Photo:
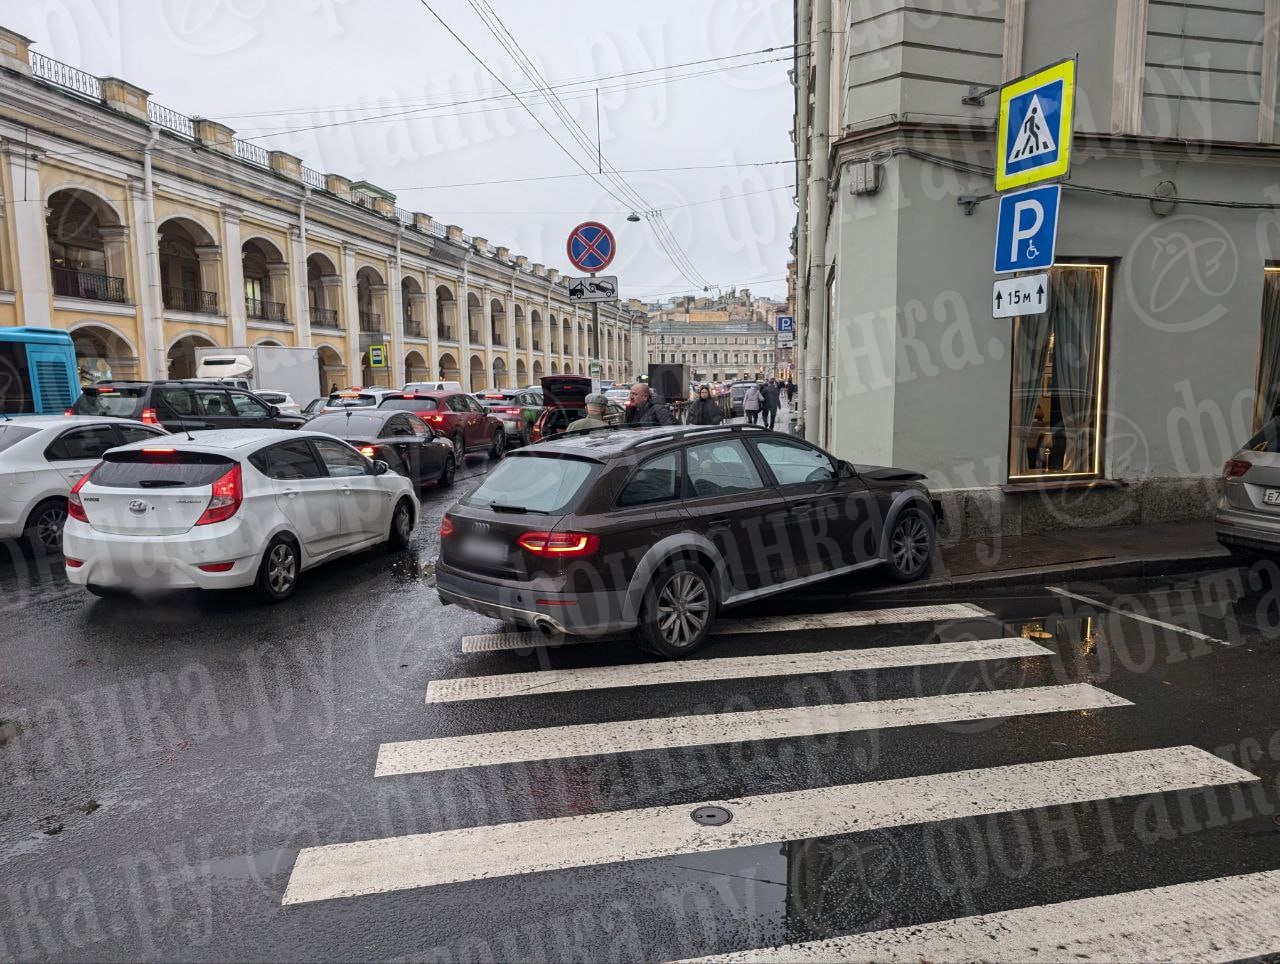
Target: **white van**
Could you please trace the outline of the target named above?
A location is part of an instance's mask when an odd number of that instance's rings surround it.
[[[460,381],[428,381],[424,382],[414,382],[406,384],[401,391],[405,392],[462,391],[462,387]]]

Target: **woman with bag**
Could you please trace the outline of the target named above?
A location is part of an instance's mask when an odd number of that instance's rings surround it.
[[[743,399],[743,408],[748,424],[757,424],[763,401],[763,394],[760,384],[756,383],[749,387]]]

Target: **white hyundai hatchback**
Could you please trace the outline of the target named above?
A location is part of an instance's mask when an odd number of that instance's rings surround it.
[[[325,561],[383,543],[392,549],[406,547],[420,510],[410,481],[331,436],[300,430],[245,429],[203,432],[196,436],[173,435],[114,449],[71,490],[63,545],[68,578],[96,594],[188,587],[211,589],[253,587],[267,601],[283,600],[295,590],[300,572]]]
[[[66,517],[67,497],[73,485],[100,460],[107,450],[135,441],[144,441],[167,436],[165,429],[128,419],[102,416],[29,415],[0,418],[0,539],[22,540],[37,552],[58,553],[61,549],[63,525]]]

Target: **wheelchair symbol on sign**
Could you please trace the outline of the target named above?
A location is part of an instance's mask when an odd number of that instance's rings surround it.
[[[1027,244],[1026,253],[1026,259],[1033,259],[1037,257],[1039,253],[1038,249],[1035,245],[1033,240],[1029,240]]]

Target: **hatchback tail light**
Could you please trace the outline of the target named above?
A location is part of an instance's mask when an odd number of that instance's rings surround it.
[[[235,515],[243,500],[242,472],[238,462],[228,472],[212,483],[212,495],[206,509],[197,521],[195,525],[205,525],[224,521]]]
[[[519,546],[532,554],[540,556],[564,558],[579,558],[592,555],[597,551],[599,544],[599,537],[594,534],[578,532],[556,532],[533,531],[523,533],[516,541]]]
[[[84,560],[76,559],[68,556],[64,558],[64,562],[67,568],[81,568],[84,564]]]
[[[1247,473],[1252,466],[1252,463],[1243,460],[1233,459],[1226,462],[1223,469],[1223,475],[1224,479],[1232,480],[1240,478]]]
[[[366,457],[371,459],[375,457],[377,453],[377,447],[372,445],[362,445],[357,448],[359,452]]]
[[[433,424],[443,424],[445,420],[445,416],[441,414],[424,414],[423,416],[427,421]]]
[[[73,407],[69,407],[65,410],[64,415],[69,416],[73,416],[76,414]]]
[[[451,518],[447,516],[442,517],[440,528],[440,536],[442,539],[452,535],[455,530],[455,526]]]
[[[519,414],[522,410],[518,407],[501,407],[494,409],[494,411],[505,414]]]
[[[156,425],[160,424],[154,408],[144,408],[144,409],[141,415],[141,421],[146,424]]]
[[[80,494],[81,489],[91,477],[97,466],[95,466],[74,485],[68,497],[68,517],[81,522],[89,522]]]

